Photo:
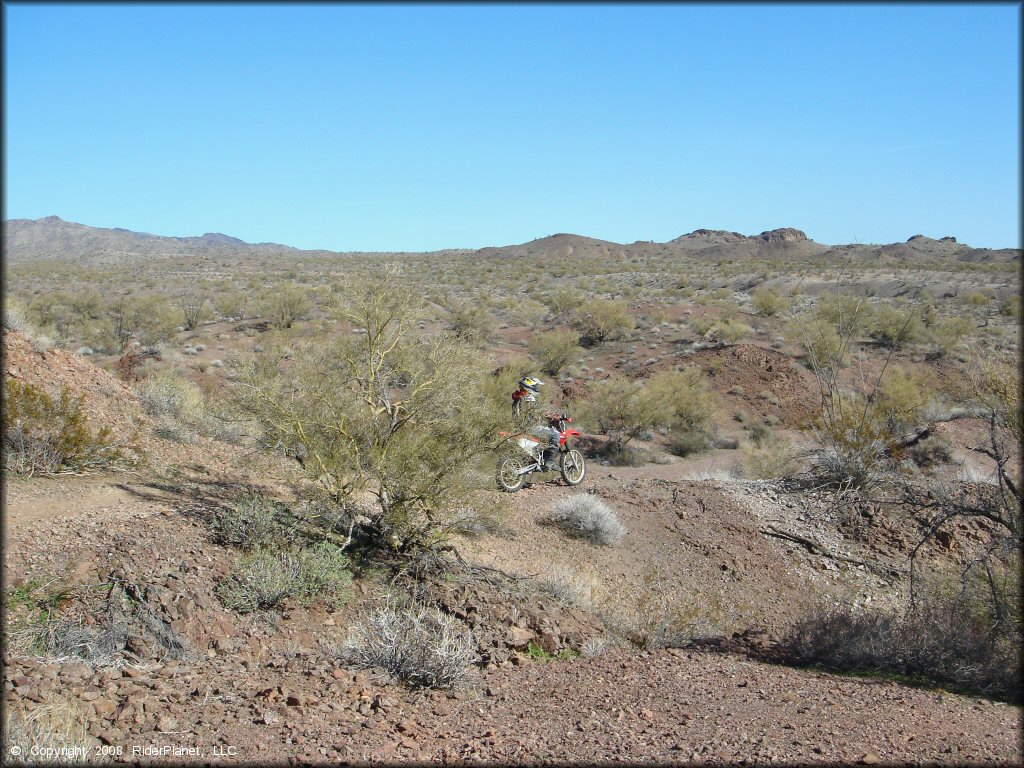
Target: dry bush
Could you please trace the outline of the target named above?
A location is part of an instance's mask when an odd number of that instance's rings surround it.
[[[799,469],[799,461],[801,454],[788,437],[780,435],[768,436],[743,446],[740,451],[739,475],[748,479],[773,479],[791,476]]]
[[[257,548],[251,555],[241,558],[227,578],[218,584],[216,591],[225,606],[240,613],[250,613],[257,610],[267,610],[275,607],[287,598],[297,598],[305,604],[321,598],[332,605],[339,605],[349,598],[352,578],[348,568],[348,560],[341,548],[327,541],[321,541],[311,547],[294,551],[277,548]]]
[[[129,463],[124,444],[115,440],[109,427],[105,426],[92,430],[82,409],[83,397],[74,398],[69,388],[64,387],[56,398],[30,384],[7,378],[4,387],[3,441],[5,469],[30,478],[36,472],[51,475],[88,472]]]
[[[592,494],[583,493],[571,496],[556,502],[552,508],[550,522],[560,527],[576,537],[584,538],[593,543],[606,546],[615,543],[627,533],[626,529],[618,519],[613,509]]]
[[[848,606],[828,609],[818,608],[794,625],[779,647],[790,664],[818,666],[841,672],[873,672],[895,674],[937,685],[951,685],[1014,701],[1021,701],[1020,636],[992,635],[990,622],[967,606],[947,603],[934,602],[920,605],[913,611],[905,614],[873,610],[858,611]]]
[[[731,622],[726,615],[729,610],[721,594],[680,593],[669,589],[659,567],[655,565],[645,573],[640,591],[635,597],[618,594],[605,596],[598,600],[593,610],[602,621],[611,635],[637,648],[648,650],[669,647],[682,647],[696,639],[720,635]]]
[[[429,607],[388,595],[383,605],[373,610],[351,628],[349,636],[338,654],[349,662],[365,668],[381,668],[409,686],[427,688],[451,688],[464,680],[470,666],[477,661],[475,642],[470,628],[453,616],[444,613],[435,607]]]
[[[599,586],[597,580],[592,576],[585,576],[574,570],[564,566],[550,565],[546,575],[540,582],[541,588],[567,605],[574,606],[587,610],[592,610],[596,603]]]
[[[4,722],[3,745],[4,762],[9,765],[70,765],[91,763],[95,752],[94,742],[89,736],[83,715],[76,702],[64,696],[55,696],[45,703],[28,710],[18,707],[9,706]]]

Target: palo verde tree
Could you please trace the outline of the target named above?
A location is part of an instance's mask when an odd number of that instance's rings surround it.
[[[442,542],[451,524],[449,512],[475,485],[480,476],[473,471],[476,458],[493,446],[503,416],[483,387],[490,366],[477,351],[450,335],[427,335],[416,328],[427,310],[425,304],[395,271],[388,271],[349,290],[337,307],[337,314],[360,332],[326,342],[320,340],[292,350],[291,360],[269,356],[244,365],[235,392],[238,407],[261,426],[266,441],[296,458],[323,493],[341,508],[349,508],[356,493],[367,492],[376,500],[375,509],[361,523],[362,532],[377,543],[408,554]]]

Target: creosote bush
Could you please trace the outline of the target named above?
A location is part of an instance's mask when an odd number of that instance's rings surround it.
[[[559,501],[553,506],[550,521],[576,537],[584,538],[592,543],[606,546],[614,543],[623,537],[627,531],[611,508],[600,499],[590,494],[585,493],[574,495]]]
[[[351,628],[349,636],[338,654],[350,662],[365,668],[379,667],[411,687],[434,688],[452,688],[464,679],[470,666],[477,660],[474,638],[469,627],[455,617],[431,607],[389,596],[381,606],[373,610]]]
[[[50,475],[85,472],[107,468],[129,462],[122,446],[116,441],[109,427],[105,426],[93,431],[82,408],[83,397],[75,398],[66,386],[56,397],[28,383],[9,378],[5,381],[3,428],[4,464],[6,470],[30,477],[37,472]]]
[[[333,605],[339,605],[349,598],[351,583],[351,575],[348,569],[348,560],[339,546],[326,541],[322,541],[310,547],[294,551],[278,548],[257,547],[252,554],[239,559],[229,576],[218,584],[216,591],[225,606],[240,613],[272,609],[288,598],[297,598],[304,604],[319,599]]]

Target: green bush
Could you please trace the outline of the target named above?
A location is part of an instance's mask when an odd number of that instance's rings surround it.
[[[529,348],[531,356],[539,362],[542,371],[550,375],[555,376],[578,358],[581,351],[578,334],[568,329],[558,329],[551,331],[535,334],[531,340]]]
[[[773,316],[786,310],[789,305],[788,299],[782,296],[776,291],[770,288],[762,287],[754,290],[751,296],[752,305],[759,314],[766,316]]]
[[[684,428],[672,430],[666,447],[669,452],[676,456],[685,457],[705,452],[712,447],[712,442],[707,434],[701,430],[692,430]]]
[[[635,328],[635,318],[630,314],[626,301],[616,300],[593,300],[577,308],[573,317],[573,324],[580,333],[580,342],[583,346],[592,347],[617,338],[624,332]]]
[[[226,607],[241,613],[272,609],[288,598],[296,598],[305,605],[319,598],[334,606],[342,604],[350,595],[351,575],[348,569],[348,560],[341,548],[327,541],[322,541],[311,547],[294,551],[277,548],[258,547],[253,553],[240,559],[228,577],[217,585],[216,592]]]
[[[924,328],[922,322],[913,309],[903,310],[888,306],[880,306],[875,311],[868,328],[869,336],[884,346],[901,349],[922,340],[924,333]]]
[[[83,397],[74,398],[67,387],[61,389],[58,396],[54,397],[30,384],[9,377],[4,384],[4,455],[5,469],[29,477],[38,472],[49,475],[83,472],[107,468],[129,462],[123,445],[114,439],[111,429],[107,425],[92,431],[82,408]]]
[[[234,546],[249,551],[262,547],[271,546],[282,538],[285,533],[276,521],[282,507],[257,494],[250,494],[237,501],[230,507],[216,509],[211,518],[211,526],[215,541],[220,544]]]

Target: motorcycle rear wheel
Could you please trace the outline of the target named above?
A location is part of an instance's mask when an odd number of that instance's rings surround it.
[[[500,458],[497,465],[496,479],[499,489],[505,492],[512,493],[517,491],[524,485],[525,475],[520,472],[525,466],[522,460],[513,455]]]
[[[569,486],[577,486],[583,481],[586,471],[585,460],[581,452],[575,448],[570,450],[562,454],[560,458],[560,471],[563,479]]]

